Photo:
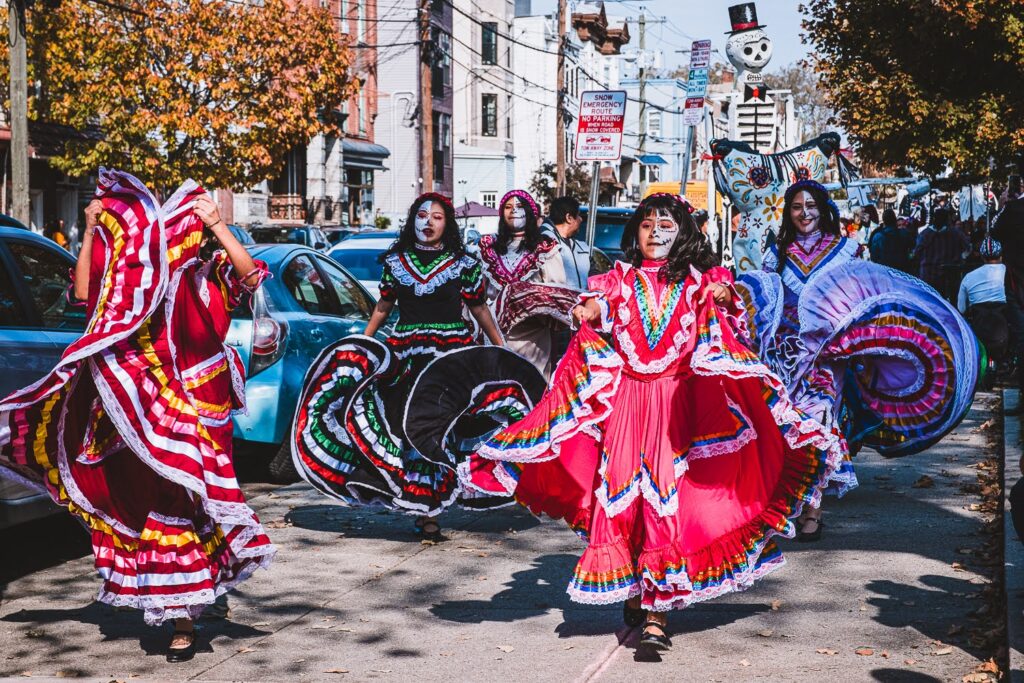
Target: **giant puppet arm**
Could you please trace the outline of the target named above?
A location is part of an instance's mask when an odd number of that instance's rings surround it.
[[[781,224],[786,188],[795,181],[807,179],[824,182],[830,157],[836,154],[843,184],[855,169],[839,155],[840,138],[837,133],[826,133],[798,147],[782,152],[771,154],[758,153],[746,143],[723,139],[711,141],[711,149],[716,158],[715,171],[718,190],[727,196],[740,213],[740,221],[733,240],[732,253],[737,272],[748,272],[760,269],[769,233],[777,234]]]

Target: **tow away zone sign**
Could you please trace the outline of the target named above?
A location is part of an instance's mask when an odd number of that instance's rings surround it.
[[[625,91],[586,91],[581,93],[580,106],[576,137],[575,159],[579,161],[614,161],[620,159],[624,124],[627,95]]]

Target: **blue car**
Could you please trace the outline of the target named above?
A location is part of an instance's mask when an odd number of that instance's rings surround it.
[[[252,256],[267,263],[272,276],[252,297],[251,307],[242,305],[233,312],[227,343],[238,350],[248,370],[246,385],[247,414],[237,414],[234,419],[235,438],[249,443],[274,447],[278,451],[271,463],[271,476],[280,481],[294,480],[290,452],[290,431],[305,374],[321,350],[341,337],[362,332],[376,303],[364,287],[338,264],[314,249],[294,244],[262,244],[248,247]]]
[[[597,210],[594,246],[599,249],[612,261],[623,259],[621,241],[625,225],[633,214],[635,210],[626,208],[598,206]],[[580,214],[584,220],[576,239],[587,240],[587,215],[589,211],[589,207],[583,205],[580,209]]]
[[[81,335],[86,323],[85,314],[81,307],[69,307],[65,294],[71,282],[70,271],[74,266],[74,258],[55,243],[23,228],[0,226],[0,397],[33,383],[53,368],[68,345]],[[46,494],[41,494],[0,478],[0,529],[56,512],[57,508]]]

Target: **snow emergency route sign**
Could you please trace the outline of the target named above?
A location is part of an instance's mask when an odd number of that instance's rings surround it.
[[[627,95],[626,91],[586,91],[580,94],[580,112],[577,125],[575,156],[577,161],[614,161],[620,159],[624,124]]]

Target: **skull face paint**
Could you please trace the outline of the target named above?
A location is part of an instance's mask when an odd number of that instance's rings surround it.
[[[443,209],[433,201],[427,200],[422,203],[416,213],[414,224],[414,231],[417,242],[423,245],[433,246],[439,243],[443,235],[445,219]]]
[[[526,210],[522,201],[517,197],[512,197],[506,204],[504,210],[506,223],[512,228],[513,232],[518,233],[523,232],[526,227]]]
[[[680,227],[671,213],[665,209],[657,209],[651,211],[641,223],[638,232],[638,240],[643,257],[650,260],[662,260],[667,258],[675,241],[678,236]]]
[[[804,190],[799,192],[794,196],[789,209],[791,219],[799,234],[804,235],[811,235],[819,230],[820,212],[816,199],[810,192]]]

